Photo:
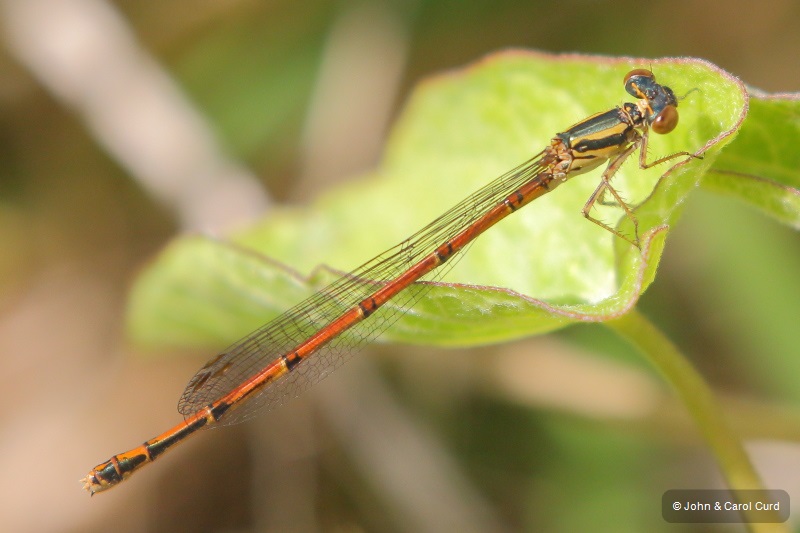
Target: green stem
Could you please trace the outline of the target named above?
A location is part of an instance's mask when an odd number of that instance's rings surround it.
[[[752,465],[740,439],[735,435],[726,421],[724,414],[710,387],[690,362],[660,330],[637,311],[634,310],[623,316],[604,323],[641,351],[650,362],[666,379],[686,406],[716,458],[729,487],[733,490],[756,489],[763,490],[762,482]],[[748,523],[749,530],[753,532],[780,531],[789,531],[781,524]]]

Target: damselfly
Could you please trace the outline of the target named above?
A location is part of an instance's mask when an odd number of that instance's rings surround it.
[[[478,190],[406,240],[339,279],[241,340],[207,363],[189,382],[177,406],[186,419],[181,424],[133,449],[98,465],[82,481],[86,490],[93,494],[113,487],[203,427],[239,423],[264,406],[274,407],[299,394],[336,368],[360,346],[382,332],[417,301],[431,284],[415,282],[439,279],[454,257],[485,231],[510,214],[574,176],[608,163],[599,184],[581,210],[584,217],[632,244],[639,247],[638,225],[632,209],[610,183],[623,162],[639,148],[639,166],[644,169],[677,157],[699,157],[687,152],[679,152],[647,163],[646,156],[649,131],[666,135],[678,125],[677,100],[671,88],[658,84],[652,72],[638,68],[625,75],[624,87],[637,101],[590,116],[555,136],[547,147],[532,158]],[[596,202],[616,204],[633,223],[633,236],[628,236],[590,214]]]

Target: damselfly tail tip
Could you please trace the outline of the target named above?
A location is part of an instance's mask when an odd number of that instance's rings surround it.
[[[83,484],[83,489],[89,492],[91,497],[97,492],[96,488],[97,484],[96,480],[92,473],[91,473],[78,481]]]

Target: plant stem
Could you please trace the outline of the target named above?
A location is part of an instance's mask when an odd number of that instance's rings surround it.
[[[641,351],[646,358],[662,375],[673,388],[690,413],[715,456],[730,489],[735,490],[754,489],[763,490],[763,485],[739,439],[725,420],[724,414],[710,387],[690,362],[664,334],[644,316],[635,309],[625,315],[604,323]],[[783,524],[765,523],[748,523],[749,532],[769,532],[788,531]]]

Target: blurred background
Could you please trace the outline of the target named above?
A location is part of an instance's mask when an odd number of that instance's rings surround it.
[[[384,0],[364,1],[270,0],[118,1],[88,0],[0,0],[0,391],[0,515],[6,531],[226,531],[744,531],[737,525],[699,527],[665,524],[660,515],[661,493],[672,488],[721,486],[718,469],[684,410],[660,379],[623,343],[600,325],[577,325],[560,333],[511,344],[463,351],[374,346],[298,401],[243,425],[204,433],[115,491],[89,499],[77,481],[94,465],[157,434],[181,420],[173,407],[188,379],[214,352],[142,351],[125,339],[126,292],[140,269],[173,237],[189,231],[221,236],[283,204],[303,204],[378,163],[386,133],[414,84],[430,75],[457,68],[502,48],[650,57],[687,55],[708,59],[764,91],[800,91],[800,2],[777,0],[764,4],[740,0],[686,1]],[[733,201],[698,191],[669,241],[658,278],[640,307],[685,351],[717,391],[768,486],[800,495],[800,386],[796,325],[800,299],[800,241],[796,233]]]

